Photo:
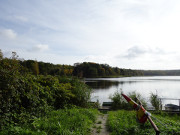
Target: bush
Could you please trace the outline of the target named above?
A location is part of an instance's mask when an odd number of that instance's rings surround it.
[[[113,95],[114,96],[110,96],[110,98],[112,101],[112,109],[116,110],[121,109],[131,110],[133,109],[132,105],[129,104],[124,98],[121,94],[124,92],[120,92],[116,91]],[[147,104],[140,94],[135,92],[135,91],[128,93],[127,97],[128,96],[129,97],[137,103],[138,103],[138,100],[141,102],[144,108],[148,105]]]
[[[73,102],[71,103],[81,107],[89,107],[90,104],[88,103],[90,102],[91,90],[85,83],[77,79],[73,79],[71,80],[72,88],[72,92],[75,96],[73,97],[71,101]]]
[[[157,111],[161,110],[162,104],[160,100],[158,99],[158,95],[156,94],[151,93],[150,97],[150,101],[152,105],[155,109]]]
[[[0,105],[0,118],[1,120],[0,125],[0,129],[6,128],[8,126],[12,125],[23,124],[31,121],[32,118],[43,116],[48,112],[53,109],[57,109],[64,108],[68,104],[72,104],[83,107],[87,107],[89,105],[88,102],[90,99],[90,94],[91,90],[82,82],[76,79],[68,78],[70,79],[64,79],[66,78],[61,79],[54,76],[33,75],[30,73],[22,72],[23,67],[19,64],[19,60],[16,59],[17,57],[15,53],[13,53],[12,59],[4,58],[2,57],[0,52],[0,96],[1,100]]]
[[[114,96],[110,96],[110,98],[112,101],[112,109],[114,110],[123,109],[127,109],[127,102],[125,102],[125,100],[123,96],[122,96],[120,92],[116,91],[113,95]]]

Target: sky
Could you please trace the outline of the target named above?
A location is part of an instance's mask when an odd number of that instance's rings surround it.
[[[29,59],[57,64],[65,64],[72,65],[78,62],[94,62],[102,64],[108,64],[113,67],[136,69],[151,69],[155,70],[160,69],[180,69],[180,0],[0,0],[0,47],[5,57],[10,57],[13,50],[22,58],[26,60]]]

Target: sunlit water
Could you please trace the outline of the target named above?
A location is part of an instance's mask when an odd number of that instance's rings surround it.
[[[112,101],[108,98],[112,95],[117,91],[123,91],[126,95],[127,93],[135,91],[140,94],[145,98],[148,103],[149,101],[150,93],[158,94],[161,98],[173,98],[180,99],[180,76],[155,76],[151,77],[132,77],[112,78],[86,78],[85,80],[86,84],[90,86],[92,88],[93,92],[91,96],[91,100],[94,101],[100,100],[99,101],[100,103],[105,102]],[[163,100],[163,104],[171,103],[179,105],[179,101],[177,100]]]

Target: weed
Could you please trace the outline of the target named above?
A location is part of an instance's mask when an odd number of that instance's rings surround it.
[[[96,133],[100,133],[101,131],[101,129],[97,129]]]
[[[102,127],[100,126],[98,126],[97,129],[102,129]]]
[[[97,124],[102,124],[102,121],[98,121]]]
[[[97,131],[95,132],[100,133],[102,128],[103,127],[99,126],[97,127]]]

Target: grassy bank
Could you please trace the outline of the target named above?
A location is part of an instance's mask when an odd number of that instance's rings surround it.
[[[137,122],[136,121],[136,112],[134,111],[128,111],[123,110],[119,111],[109,112],[108,123],[108,127],[110,131],[111,133],[112,131],[112,135],[131,135],[129,134],[138,135],[155,135],[155,131],[154,130],[149,122],[146,122],[144,125]],[[165,114],[161,115],[152,115],[157,119],[154,119],[154,121],[163,135],[176,135],[180,134],[180,120],[179,116],[169,116]]]
[[[45,116],[40,118],[36,118],[31,121],[33,122],[25,125],[17,126],[11,126],[0,132],[1,135],[88,135],[90,132],[91,127],[95,120],[98,113],[98,111],[94,109],[85,109],[79,108],[81,109],[75,108],[71,108],[73,109],[60,109],[62,110],[53,111],[49,113]]]

